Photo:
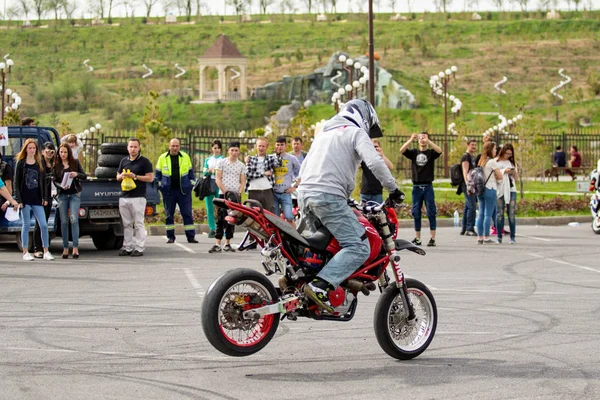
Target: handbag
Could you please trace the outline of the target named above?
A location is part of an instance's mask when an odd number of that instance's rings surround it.
[[[193,190],[196,196],[201,200],[211,195],[215,194],[216,188],[213,192],[213,179],[209,177],[203,176],[198,179],[195,184]],[[214,183],[214,186],[216,186],[216,183]]]
[[[10,222],[15,222],[21,219],[21,208],[18,209],[18,211],[15,211],[13,207],[10,207],[6,209],[5,214],[5,218]]]

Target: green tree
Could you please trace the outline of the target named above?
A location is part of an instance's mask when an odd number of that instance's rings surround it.
[[[164,121],[159,112],[158,97],[158,93],[153,91],[149,91],[147,98],[143,116],[136,131],[138,139],[142,142],[146,149],[146,152],[151,160],[156,160],[159,154],[166,150],[168,143],[167,139],[172,135],[171,129],[165,125]]]
[[[97,88],[93,79],[89,74],[84,74],[79,84],[79,92],[80,92],[84,102],[88,103],[92,100],[96,93]]]

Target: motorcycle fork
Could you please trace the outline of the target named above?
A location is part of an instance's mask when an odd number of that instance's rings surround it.
[[[400,296],[402,300],[404,306],[404,310],[406,310],[407,319],[410,321],[416,318],[413,307],[411,303],[408,299],[408,293],[407,288],[405,283],[404,274],[400,267],[400,256],[394,251],[390,256],[390,262],[391,262],[396,279],[396,285],[400,291]]]

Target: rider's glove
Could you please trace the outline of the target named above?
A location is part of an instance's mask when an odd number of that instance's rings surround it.
[[[395,190],[389,194],[389,198],[393,201],[398,204],[403,202],[405,198],[405,194],[401,191],[398,189]]]

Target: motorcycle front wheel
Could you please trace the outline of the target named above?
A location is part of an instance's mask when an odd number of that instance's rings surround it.
[[[408,294],[408,300],[412,305],[416,318],[414,322],[408,321],[399,288],[395,285],[388,286],[379,299],[375,309],[374,321],[375,335],[382,349],[390,356],[402,360],[408,360],[416,357],[426,350],[434,337],[437,325],[437,309],[435,301],[431,292],[423,283],[414,279],[407,278],[405,282]]]
[[[250,319],[242,317],[245,311],[271,304],[277,301],[278,295],[273,285],[266,276],[256,271],[248,269],[236,269],[225,273],[212,283],[205,295],[201,313],[202,328],[209,342],[219,351],[230,356],[247,356],[258,352],[268,344],[276,332],[279,322],[279,314],[267,315],[258,319]]]
[[[600,217],[596,218],[593,218],[592,223],[592,229],[595,234],[600,234]]]

